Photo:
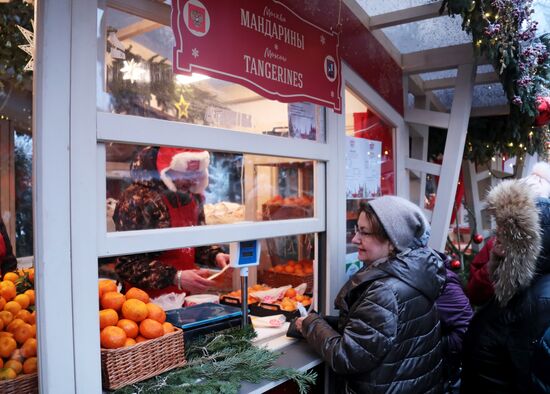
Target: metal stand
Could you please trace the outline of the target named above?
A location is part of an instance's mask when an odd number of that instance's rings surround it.
[[[248,267],[240,267],[241,285],[241,289],[242,303],[241,301],[242,309],[242,318],[241,327],[244,328],[248,325]]]

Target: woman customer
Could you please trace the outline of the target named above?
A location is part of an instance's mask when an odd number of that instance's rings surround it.
[[[487,198],[488,207],[494,216],[496,223],[496,239],[487,268],[494,290],[494,295],[490,301],[477,311],[470,324],[463,346],[463,367],[461,393],[516,393],[535,392],[532,381],[536,343],[550,324],[550,198],[536,198],[535,192],[525,180],[502,182],[491,191]]]
[[[338,388],[347,393],[439,393],[442,389],[442,355],[441,326],[435,302],[445,281],[445,269],[442,260],[438,254],[426,246],[429,238],[429,225],[419,207],[404,199],[393,196],[383,196],[361,206],[353,243],[359,247],[358,256],[365,264],[344,286],[336,297],[335,306],[339,311],[338,323],[333,327],[321,316],[314,314],[295,322],[308,342],[343,380],[343,384]]]

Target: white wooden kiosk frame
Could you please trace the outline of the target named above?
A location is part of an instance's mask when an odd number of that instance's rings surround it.
[[[101,393],[100,352],[98,329],[97,257],[304,233],[323,233],[326,261],[319,269],[324,270],[324,287],[317,291],[327,311],[344,279],[343,263],[345,254],[345,143],[344,118],[326,110],[326,144],[295,140],[290,144],[284,139],[159,120],[98,112],[96,108],[97,79],[101,69],[97,59],[103,48],[98,48],[98,0],[36,0],[36,54],[34,79],[35,181],[35,250],[38,321],[40,392],[45,393]],[[105,222],[105,145],[106,141],[192,147],[231,152],[240,152],[315,160],[315,214],[313,218],[282,221],[117,233],[107,233]],[[371,29],[404,70],[404,100],[410,92],[416,96],[416,108],[407,108],[404,119],[366,83],[344,63],[343,68],[345,83],[395,129],[394,146],[397,194],[409,198],[411,177],[421,179],[425,173],[440,175],[440,191],[432,219],[433,233],[432,246],[441,249],[444,244],[461,161],[475,75],[472,51],[467,48],[445,48],[404,55],[399,54],[378,28],[434,16],[434,6],[370,18],[354,0],[344,0],[345,4]],[[457,90],[450,115],[436,111],[440,107],[430,90],[438,85],[432,81],[429,87],[413,74],[431,70],[456,68],[460,69],[455,81],[440,81],[440,86],[457,83]],[[149,0],[111,0],[110,5],[161,24],[167,24],[166,5]],[[443,126],[449,129],[443,165],[439,166],[427,162],[427,125]],[[409,135],[415,145],[409,158]],[[186,130],[184,140],[180,129]]]

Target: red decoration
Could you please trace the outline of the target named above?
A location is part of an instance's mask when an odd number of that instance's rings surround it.
[[[483,242],[484,239],[482,235],[480,234],[475,234],[473,237],[473,241],[475,244],[479,244]]]
[[[544,126],[550,122],[550,97],[538,97],[537,100],[538,105],[537,109],[539,114],[535,119],[535,126]]]
[[[450,264],[452,269],[457,269],[461,267],[461,262],[458,260],[452,260]]]

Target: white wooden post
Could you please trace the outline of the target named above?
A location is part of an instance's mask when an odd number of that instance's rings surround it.
[[[463,64],[458,67],[457,84],[452,106],[441,172],[436,201],[432,218],[432,235],[430,239],[430,246],[437,250],[444,250],[450,222],[462,160],[470,113],[472,100],[473,87],[476,69],[475,64]]]

